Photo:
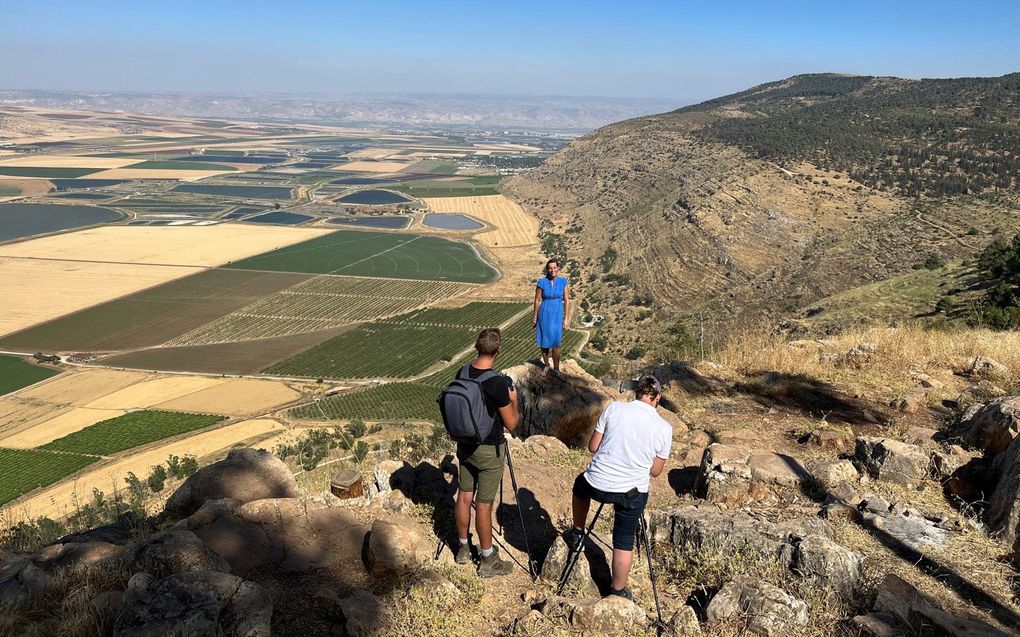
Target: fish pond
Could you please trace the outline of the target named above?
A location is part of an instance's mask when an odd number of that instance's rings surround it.
[[[400,194],[385,190],[377,189],[370,189],[356,192],[338,199],[338,203],[372,205],[385,205],[405,203],[411,202],[412,200]]]
[[[328,220],[328,223],[333,224],[360,227],[387,229],[402,229],[407,228],[410,224],[411,218],[402,216],[381,216],[377,217],[335,217]]]
[[[29,204],[11,203],[0,205],[0,241],[7,241],[47,233],[83,227],[119,220],[122,215],[116,211],[106,208],[82,205]]]
[[[181,184],[171,189],[175,192],[253,199],[285,200],[293,197],[293,189],[289,188],[272,186],[258,186],[199,184]]]
[[[443,213],[435,213],[424,216],[423,225],[434,228],[449,230],[471,230],[483,228],[484,225],[468,217],[459,214]]]
[[[294,225],[302,223],[314,218],[308,215],[279,211],[274,211],[263,214],[247,218],[244,222],[253,223],[277,224],[286,225]]]

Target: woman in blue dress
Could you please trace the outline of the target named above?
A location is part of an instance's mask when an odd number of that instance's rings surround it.
[[[550,259],[545,266],[545,276],[537,281],[534,301],[533,324],[536,330],[536,341],[541,350],[542,361],[548,370],[550,354],[552,358],[554,371],[559,372],[562,334],[569,324],[569,286],[567,278],[558,276],[560,265],[556,259]]]

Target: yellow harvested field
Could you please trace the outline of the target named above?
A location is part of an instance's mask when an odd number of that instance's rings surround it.
[[[88,179],[141,179],[164,180],[175,180],[184,182],[200,180],[204,178],[236,171],[229,170],[217,171],[195,170],[138,169],[122,168],[114,168],[88,175]]]
[[[295,443],[303,436],[307,429],[292,429],[279,434],[274,435],[258,443],[253,445],[254,448],[261,449],[271,452],[275,452],[277,446],[282,444],[286,445],[290,445]]]
[[[228,425],[163,444],[157,443],[141,452],[85,472],[76,479],[60,483],[22,501],[16,501],[3,508],[13,517],[23,519],[45,516],[53,518],[63,517],[75,512],[74,501],[90,498],[93,488],[98,489],[109,495],[116,489],[121,490],[125,488],[124,478],[130,471],[140,476],[147,476],[152,466],[165,462],[170,455],[183,456],[187,455],[202,456],[217,452],[254,437],[285,429],[280,423],[269,419],[258,419]]]
[[[358,150],[347,154],[346,157],[353,159],[380,159],[394,154],[396,150],[387,148],[377,148],[371,147]]]
[[[36,259],[8,258],[0,256],[0,306],[4,307],[0,315],[0,335],[5,335],[51,319],[201,271],[201,268]],[[5,245],[9,251],[35,242]],[[45,255],[45,251],[37,251],[38,255]],[[76,233],[61,236],[70,237]]]
[[[0,434],[7,436],[37,426],[64,412],[71,411],[70,407],[25,399],[15,396],[5,396],[0,402]]]
[[[247,416],[266,412],[299,399],[301,394],[279,381],[248,379],[229,379],[214,386],[179,398],[155,405],[155,408],[161,409],[221,414],[233,416]]]
[[[104,409],[74,408],[42,423],[28,428],[23,427],[17,432],[0,439],[0,447],[27,449],[41,446],[104,420],[117,417],[128,412],[118,409]]]
[[[44,179],[30,178],[19,178],[15,179],[0,179],[0,190],[4,189],[5,186],[20,189],[20,194],[8,197],[0,197],[0,201],[6,201],[29,196],[44,194],[52,189],[52,184],[48,181]]]
[[[96,409],[142,409],[177,398],[184,397],[190,394],[222,384],[223,380],[218,378],[198,376],[175,375],[153,378],[124,388],[101,397],[86,404],[85,407]]]
[[[503,195],[488,195],[490,196],[425,198],[424,201],[433,212],[449,212],[469,215],[487,223],[496,229],[477,234],[474,238],[484,245],[491,247],[511,247],[538,244],[539,221],[525,212],[522,207]]]
[[[150,378],[151,374],[145,372],[116,370],[99,368],[86,368],[79,371],[65,373],[18,393],[18,397],[35,402],[80,407],[99,398]]]
[[[0,158],[0,166],[17,167],[50,167],[73,168],[117,168],[142,161],[138,158],[119,158],[57,155],[32,155],[13,158]]]
[[[377,173],[393,173],[398,172],[412,165],[406,162],[386,161],[355,161],[331,167],[329,170]]]
[[[144,264],[212,267],[317,237],[332,232],[328,229],[272,227],[240,224],[221,224],[209,226],[110,226],[79,231],[0,246],[0,256]],[[46,301],[52,301],[55,295],[48,292]],[[178,275],[183,276],[190,272],[184,271]]]

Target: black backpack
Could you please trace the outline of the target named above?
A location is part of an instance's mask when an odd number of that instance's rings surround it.
[[[485,371],[476,378],[470,378],[469,369],[470,365],[465,365],[458,373],[456,377],[440,394],[437,400],[445,427],[451,439],[457,442],[481,444],[489,437],[495,425],[495,418],[490,415],[485,403],[482,383],[496,376],[497,372],[490,369]]]

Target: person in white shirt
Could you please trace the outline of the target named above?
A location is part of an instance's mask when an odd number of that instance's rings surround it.
[[[573,528],[568,535],[568,544],[573,550],[581,539],[587,519],[591,500],[614,505],[612,584],[610,594],[634,599],[627,585],[632,559],[637,526],[647,503],[650,478],[660,476],[670,455],[672,443],[672,428],[656,411],[661,395],[661,385],[653,376],[645,375],[638,380],[635,389],[636,399],[626,403],[614,401],[602,413],[589,444],[589,449],[594,455],[587,469],[576,478],[572,489]]]

